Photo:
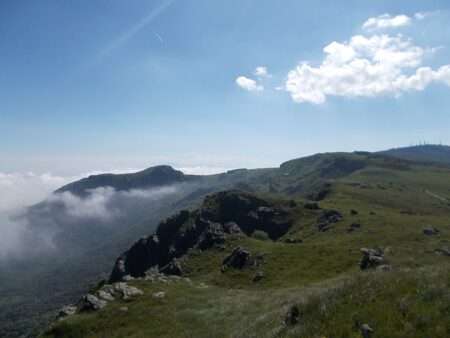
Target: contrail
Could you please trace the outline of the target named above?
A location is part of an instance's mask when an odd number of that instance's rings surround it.
[[[145,17],[129,29],[120,35],[98,54],[98,59],[101,59],[109,55],[113,51],[126,43],[126,42],[143,29],[168,8],[175,0],[165,0],[161,5],[154,9]],[[162,39],[159,35],[159,38],[162,42]]]
[[[154,33],[155,37],[162,43],[164,43],[164,41],[160,34],[159,34],[155,32]]]

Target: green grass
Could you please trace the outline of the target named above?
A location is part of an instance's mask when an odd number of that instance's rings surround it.
[[[285,328],[280,336],[285,337],[331,337],[342,338],[361,337],[360,326],[364,323],[368,323],[375,330],[374,337],[407,338],[420,338],[427,337],[442,338],[450,336],[450,271],[448,264],[444,267],[436,267],[415,271],[403,271],[384,273],[375,273],[361,274],[346,283],[341,287],[312,297],[303,302],[298,304],[301,313],[299,325],[292,328]]]

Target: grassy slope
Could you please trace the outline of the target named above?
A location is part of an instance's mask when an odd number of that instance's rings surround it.
[[[275,337],[359,337],[357,326],[366,321],[375,329],[375,337],[450,337],[449,258],[435,254],[434,250],[449,244],[450,226],[450,169],[424,165],[402,166],[373,157],[368,167],[334,181],[332,193],[321,203],[321,207],[339,209],[344,215],[344,220],[336,224],[331,231],[318,233],[313,226],[316,217],[313,212],[303,209],[301,203],[295,210],[296,223],[287,237],[299,237],[305,241],[301,244],[289,244],[251,238],[237,238],[229,242],[226,251],[193,252],[187,261],[193,283],[152,284],[140,281],[134,282],[146,292],[144,296],[130,302],[126,313],[119,311],[123,302],[117,301],[98,313],[78,315],[57,324],[44,337]],[[236,245],[241,245],[253,251],[266,254],[266,261],[262,268],[267,278],[257,283],[251,282],[256,270],[220,272],[220,264],[224,256]],[[364,247],[380,246],[386,249],[386,256],[395,269],[391,272],[358,272],[359,248]],[[291,304],[299,304],[303,318],[296,327],[283,327],[282,318]],[[441,230],[441,235],[429,237],[422,235],[422,228],[431,224]],[[162,290],[167,292],[167,298],[157,300],[151,297],[151,293]],[[346,230],[352,222],[359,222],[362,228],[350,233]],[[289,177],[279,179],[279,186],[283,186]],[[358,210],[358,215],[350,215],[350,209]],[[205,282],[208,288],[198,287]]]

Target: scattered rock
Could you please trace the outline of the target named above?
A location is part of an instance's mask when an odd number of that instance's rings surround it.
[[[317,227],[319,231],[323,232],[329,230],[334,222],[335,223],[336,223],[343,219],[343,217],[341,213],[335,210],[324,210],[318,219]]]
[[[385,264],[384,254],[382,250],[377,248],[378,249],[374,249],[362,248],[360,252],[364,255],[360,262],[360,266],[361,270],[367,270],[365,269],[375,268],[378,266]]]
[[[290,244],[298,244],[303,242],[303,240],[298,238],[288,238],[284,240],[285,243]]]
[[[78,309],[80,312],[89,311],[97,311],[101,309],[107,305],[106,301],[102,300],[91,294],[87,294],[87,295],[83,297],[78,305]]]
[[[122,307],[121,307],[118,309],[122,312],[128,312],[128,307],[124,306]]]
[[[123,282],[113,283],[114,291],[120,295],[121,295],[122,299],[126,300],[131,298],[137,296],[143,295],[143,291],[133,286],[129,286],[127,283]]]
[[[298,324],[300,317],[300,311],[297,305],[294,305],[290,307],[286,315],[284,322],[286,325],[291,326]]]
[[[250,263],[250,259],[251,255],[250,252],[240,247],[236,247],[229,256],[227,256],[224,260],[222,264],[222,269],[224,272],[226,268],[229,268],[242,269]]]
[[[113,295],[109,292],[103,289],[98,291],[97,290],[96,296],[100,299],[106,301],[113,301],[114,299]]]
[[[367,324],[362,324],[361,327],[361,333],[363,338],[369,338],[373,335],[371,334],[375,331]]]
[[[353,223],[348,227],[350,228],[346,231],[351,232],[352,232],[360,228],[361,228],[361,224],[359,223]]]
[[[265,275],[263,271],[258,271],[253,278],[253,282],[257,282],[261,280],[265,277]]]
[[[74,315],[77,311],[77,307],[73,305],[66,305],[61,308],[57,316],[57,319],[62,319],[68,316]]]
[[[153,298],[160,299],[165,298],[166,294],[165,292],[161,291],[159,292],[153,293]]]
[[[423,234],[429,236],[438,235],[440,232],[437,228],[433,227],[428,227],[423,229]]]
[[[319,218],[319,222],[325,222],[334,223],[338,222],[343,219],[343,215],[338,211],[336,210],[324,210]]]

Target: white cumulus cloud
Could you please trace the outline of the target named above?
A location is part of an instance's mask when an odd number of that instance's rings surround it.
[[[255,69],[254,74],[255,76],[263,78],[264,77],[270,77],[270,75],[268,71],[267,67],[263,66],[259,66]]]
[[[248,78],[244,76],[239,76],[236,80],[236,84],[241,88],[248,91],[260,91],[264,90],[264,86],[260,85],[254,80],[250,78]]]
[[[308,102],[316,104],[324,103],[328,96],[355,97],[372,97],[384,95],[398,96],[404,92],[423,89],[433,82],[441,82],[449,85],[449,66],[444,66],[436,70],[426,67],[421,67],[425,54],[434,52],[432,49],[428,50],[414,44],[412,40],[400,35],[392,36],[384,34],[367,37],[362,35],[353,36],[348,42],[333,42],[324,47],[324,58],[321,64],[314,66],[306,62],[302,62],[294,69],[289,72],[285,85],[285,90],[289,92],[293,100],[297,102]]]
[[[365,21],[362,27],[365,30],[370,31],[384,29],[392,28],[396,28],[410,25],[412,21],[411,17],[404,14],[393,16],[387,13],[376,17],[369,18],[367,21]]]

